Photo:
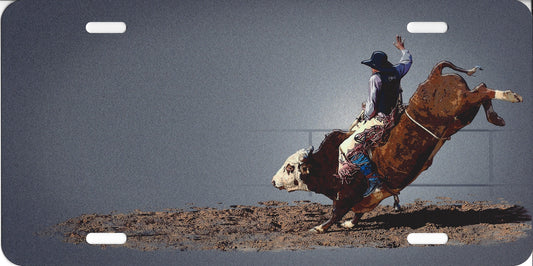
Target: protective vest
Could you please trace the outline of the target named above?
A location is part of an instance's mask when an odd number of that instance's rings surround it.
[[[377,112],[381,112],[386,115],[390,115],[392,111],[396,105],[399,97],[400,91],[400,82],[401,78],[397,72],[393,71],[394,72],[381,72],[375,73],[380,76],[381,82],[381,87],[377,95]]]

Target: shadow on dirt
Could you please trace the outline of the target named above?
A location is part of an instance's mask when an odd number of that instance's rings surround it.
[[[368,230],[397,228],[402,227],[407,227],[413,229],[424,227],[429,223],[441,227],[458,227],[481,224],[497,224],[518,223],[531,221],[531,217],[523,206],[514,206],[506,208],[501,208],[478,210],[474,209],[464,210],[460,206],[450,209],[450,207],[442,208],[438,206],[431,206],[426,208],[412,212],[403,212],[384,214],[361,220],[360,227]],[[362,226],[367,223],[371,224],[367,226]]]

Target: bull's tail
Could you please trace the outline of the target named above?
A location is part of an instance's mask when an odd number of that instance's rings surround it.
[[[467,70],[456,66],[452,63],[448,61],[442,61],[435,65],[431,72],[431,76],[436,75],[441,76],[442,74],[442,70],[446,67],[448,67],[456,71],[460,72],[465,73],[469,76],[472,76],[478,69],[480,70],[484,70],[479,66],[475,66],[474,68]]]

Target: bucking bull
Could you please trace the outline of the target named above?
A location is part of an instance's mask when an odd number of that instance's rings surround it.
[[[363,214],[372,210],[385,198],[394,196],[394,209],[400,209],[398,196],[399,192],[414,181],[419,175],[431,165],[434,155],[450,137],[472,121],[482,105],[485,111],[487,119],[490,123],[500,126],[506,125],[504,121],[493,109],[491,100],[496,99],[515,103],[522,101],[522,97],[511,91],[501,91],[489,89],[483,82],[471,91],[463,78],[457,74],[442,74],[443,68],[447,67],[470,76],[475,73],[478,67],[467,70],[458,67],[447,61],[441,61],[433,68],[427,80],[420,84],[403,112],[399,116],[397,124],[388,132],[388,139],[381,144],[372,148],[369,153],[380,175],[386,178],[384,185],[367,197],[362,196],[367,187],[366,178],[358,172],[351,182],[347,183],[336,177],[338,164],[338,147],[352,133],[337,130],[326,135],[318,150],[314,151],[312,147],[300,150],[289,157],[273,178],[272,183],[277,189],[285,189],[289,192],[300,190],[323,194],[333,200],[332,217],[326,222],[310,230],[319,233],[326,232],[333,224],[339,222],[350,209],[355,213],[354,218],[341,224],[344,228],[352,228]]]

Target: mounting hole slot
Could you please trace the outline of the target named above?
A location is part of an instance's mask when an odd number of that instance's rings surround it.
[[[409,22],[407,25],[407,31],[411,33],[446,33],[448,29],[448,24],[445,22],[425,22],[421,21],[423,22]]]
[[[408,242],[412,245],[443,245],[447,243],[448,241],[448,237],[446,233],[410,233],[407,237]]]
[[[88,33],[95,34],[120,34],[126,32],[126,23],[122,22],[88,22],[85,27],[85,28]]]
[[[89,233],[86,237],[86,242],[93,245],[121,245],[126,243],[127,239],[127,238],[126,234],[122,233]]]

